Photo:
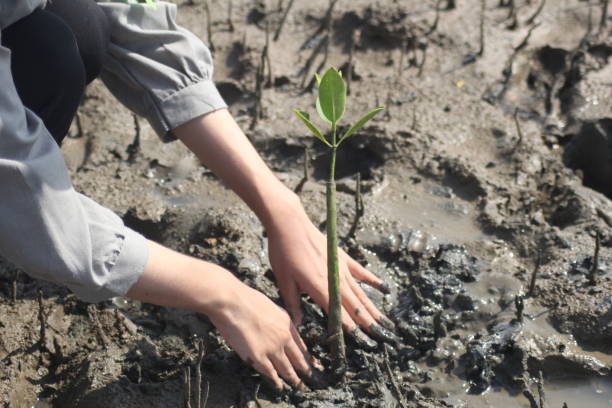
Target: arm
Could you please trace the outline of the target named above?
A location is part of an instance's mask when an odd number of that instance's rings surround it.
[[[39,118],[23,106],[14,86],[10,66],[10,50],[0,46],[0,192],[0,253],[32,276],[66,285],[85,301],[97,301],[124,294],[138,278],[147,260],[148,249],[144,237],[125,227],[120,218],[111,211],[77,193],[71,185],[61,152]]]
[[[226,109],[222,109],[195,119],[173,130],[174,134],[188,146],[200,159],[205,164],[239,195],[256,214],[268,232],[270,259],[283,299],[296,325],[300,322],[302,315],[299,296],[301,292],[307,293],[325,310],[328,304],[326,268],[326,239],[309,220],[297,196],[280,182],[265,164]],[[371,326],[381,323],[387,327],[386,318],[379,312],[356,282],[355,278],[380,289],[382,281],[362,267],[341,250],[341,287],[343,302],[343,324],[346,331],[352,333],[356,331],[358,324],[372,334]]]

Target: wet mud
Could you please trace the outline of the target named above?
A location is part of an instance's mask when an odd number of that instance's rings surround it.
[[[329,14],[327,1],[291,2],[216,1],[207,8],[200,2],[179,2],[179,21],[215,47],[215,78],[232,111],[268,164],[289,187],[297,188],[314,225],[324,226],[326,150],[305,133],[289,108],[314,109],[308,88],[313,74],[320,64],[339,66],[351,73],[349,118],[375,105],[386,105],[385,113],[349,141],[338,157],[338,224],[343,248],[388,283],[388,294],[363,287],[392,322],[372,340],[348,337],[348,369],[344,383],[335,383],[332,372],[320,372],[306,390],[277,393],[229,348],[205,316],[118,298],[95,305],[84,304],[62,287],[34,280],[2,260],[0,267],[0,406],[16,408],[49,407],[185,407],[188,388],[193,395],[200,386],[209,407],[564,407],[612,407],[612,23],[600,1],[486,1],[483,10],[479,1],[338,1]],[[223,265],[247,283],[280,303],[268,260],[265,231],[244,205],[178,142],[161,145],[146,122],[119,106],[102,84],[95,82],[88,90],[63,151],[76,188],[119,213],[132,228],[179,251]],[[332,367],[325,336],[326,319],[320,309],[304,296],[304,321],[299,330],[312,353],[327,367]],[[270,35],[268,81],[256,84],[267,27]],[[356,175],[360,174],[364,213],[355,228]],[[292,3],[277,41],[272,38]]]

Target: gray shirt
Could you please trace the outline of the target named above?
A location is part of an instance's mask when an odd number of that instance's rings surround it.
[[[39,118],[22,104],[15,88],[10,69],[10,50],[0,46],[0,254],[35,277],[66,285],[84,300],[94,302],[125,294],[141,275],[148,258],[148,245],[144,237],[125,226],[116,214],[75,191],[71,184],[61,151]],[[196,36],[176,25],[176,5],[160,1],[154,7],[120,1],[97,1],[109,18],[111,30],[111,43],[108,57],[101,75],[102,80],[116,97],[131,110],[147,119],[163,141],[173,140],[171,130],[189,120],[226,106],[212,81],[212,60],[209,50]],[[1,30],[45,4],[47,0],[1,0],[0,5],[0,40]]]

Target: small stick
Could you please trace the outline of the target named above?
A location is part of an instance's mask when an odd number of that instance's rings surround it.
[[[309,150],[307,146],[305,146],[304,149],[304,154],[303,173],[303,177],[301,181],[299,183],[294,190],[295,193],[298,194],[301,192],[305,184],[309,179],[309,165],[310,157]]]
[[[127,158],[128,163],[133,163],[138,155],[140,148],[140,143],[141,129],[138,118],[137,114],[132,114],[134,123],[134,127],[135,135],[133,142],[126,148],[126,152],[128,155],[128,160]]]
[[[187,365],[187,366],[184,370],[184,378],[185,398],[185,408],[191,408],[191,369],[189,365]]]
[[[609,1],[607,0],[602,0],[602,8],[600,21],[598,30],[600,35],[602,33],[606,26],[607,21],[608,7]]]
[[[542,11],[544,9],[546,2],[546,0],[541,0],[541,1],[538,7],[532,16],[527,19],[526,22],[527,25],[533,24],[535,20]]]
[[[403,38],[402,41],[400,48],[400,55],[398,65],[398,70],[397,75],[398,79],[401,78],[404,68],[404,62],[408,47],[408,38]]]
[[[314,49],[306,61],[303,70],[302,68],[303,76],[301,86],[303,89],[306,85],[306,82],[310,71],[319,53],[324,49],[327,39],[325,38],[319,42]]]
[[[517,14],[514,0],[510,0],[508,4],[509,8],[510,8],[508,16],[508,19],[512,21],[510,23],[507,27],[508,29],[513,30],[517,28],[518,24]]]
[[[465,66],[473,63],[480,57],[484,54],[485,43],[484,38],[484,28],[486,5],[486,0],[481,0],[481,7],[479,29],[479,50],[476,52],[472,52],[463,57],[462,65]]]
[[[533,394],[529,389],[525,388],[523,391],[523,395],[528,399],[530,404],[530,408],[540,408]]]
[[[591,5],[591,0],[587,0],[588,9],[587,28],[585,38],[589,36],[592,31],[593,25],[593,8]]]
[[[267,76],[266,87],[270,87],[273,85],[273,81],[272,68],[271,61],[269,53],[270,44],[269,25],[270,24],[266,23],[265,30],[265,43],[263,52],[265,59],[267,70]],[[263,71],[262,74],[263,76]]]
[[[351,85],[352,81],[353,65],[355,46],[358,40],[359,36],[359,32],[355,29],[352,33],[347,67],[347,71],[345,75],[346,79],[347,87],[347,95],[351,95]]]
[[[228,28],[230,32],[234,32],[236,30],[235,29],[232,18],[233,10],[233,0],[229,0],[228,3],[228,13],[227,20]]]
[[[396,380],[391,368],[389,364],[389,357],[387,349],[387,344],[384,348],[385,354],[384,363],[385,369],[390,380],[393,390],[395,393],[401,408],[406,408],[407,404],[404,396]]]
[[[426,62],[427,56],[427,50],[428,48],[426,43],[425,46],[423,50],[423,56],[420,64],[418,70],[417,77],[421,77]]]
[[[413,105],[412,114],[412,121],[411,128],[412,130],[416,130],[417,128],[417,113],[416,115],[417,108],[416,104]]]
[[[541,257],[542,259],[541,251],[538,250],[535,267],[532,273],[530,285],[527,295],[528,297],[532,297],[534,294],[536,283],[537,276],[541,265]]]
[[[43,296],[42,290],[39,288],[37,297],[38,299],[38,305],[39,309],[38,314],[38,318],[40,326],[39,338],[39,346],[41,350],[46,351],[46,317],[44,309]]]
[[[364,206],[362,197],[361,186],[361,174],[358,172],[356,182],[355,205],[355,215],[352,226],[349,232],[348,237],[355,237],[358,228],[359,222],[364,213]]]
[[[479,50],[477,53],[477,56],[482,56],[484,52],[485,45],[484,36],[484,26],[485,18],[486,4],[486,0],[481,0],[481,11],[480,15],[479,32],[480,33],[479,42],[480,45]]]
[[[323,58],[316,71],[317,72],[321,71],[325,66],[329,55],[329,51],[332,39],[333,31],[332,20],[333,22],[333,10],[338,0],[329,0],[329,6],[326,12],[324,22],[319,30],[319,31],[323,30],[326,31],[325,39],[316,47],[311,56],[312,60],[311,64],[313,63],[318,53],[320,53],[322,47],[323,53]],[[310,81],[306,87],[306,90],[310,90],[314,87],[315,79],[311,77]],[[302,83],[303,87],[308,77],[310,66],[304,73],[304,77]]]
[[[522,323],[523,321],[524,301],[522,296],[518,294],[515,298],[516,314],[516,318],[519,323]]]
[[[276,30],[273,39],[274,42],[278,41],[282,32],[283,28],[288,16],[291,9],[293,5],[295,0],[290,0],[290,1],[287,6],[280,21],[279,25]],[[283,2],[279,3],[279,7],[282,7],[282,3]]]
[[[523,141],[523,135],[518,117],[518,115],[519,107],[515,108],[515,111],[513,116],[517,133],[518,138],[517,141],[512,150],[512,152],[515,152],[522,143]]]
[[[391,118],[390,107],[392,103],[392,93],[391,88],[387,93],[387,98],[386,96],[385,104],[387,107],[384,112],[384,116],[386,120],[391,120]]]
[[[589,283],[594,286],[597,282],[596,276],[599,265],[600,238],[599,230],[598,232],[597,230],[595,238],[595,247],[593,259],[592,264],[589,275]]]
[[[209,45],[209,49],[211,53],[215,53],[215,48],[213,40],[212,23],[211,19],[211,15],[209,6],[209,2],[210,1],[206,0],[204,2],[204,7],[206,16],[207,32],[207,37]]]
[[[197,346],[198,350],[198,358],[196,364],[196,385],[195,383],[196,391],[196,408],[204,408],[206,404],[208,397],[208,384],[204,394],[204,398],[202,398],[202,388],[201,390],[202,380],[201,366],[205,353],[205,349],[202,338],[200,339]]]
[[[256,126],[259,120],[263,118],[263,93],[264,81],[266,65],[270,63],[268,54],[269,38],[269,22],[266,21],[265,29],[266,35],[266,39],[260,58],[260,62],[256,71],[256,88],[255,92],[256,98],[253,117],[249,129],[253,130]],[[268,67],[269,78],[268,79],[271,83],[271,69]]]
[[[432,33],[436,31],[439,21],[440,16],[440,12],[442,0],[438,0],[436,1],[435,10],[435,17],[431,27],[430,28],[424,35],[427,36],[431,35]]]
[[[77,128],[77,133],[76,135],[72,135],[68,134],[67,136],[72,139],[76,139],[82,137],[84,133],[82,125],[81,118],[79,111],[77,110],[75,114],[74,120]]]
[[[544,384],[543,373],[541,369],[539,372],[539,377],[537,385],[539,397],[539,402],[540,408],[545,408],[545,397]]]
[[[17,279],[18,271],[16,270],[12,281],[11,284],[11,304],[14,305],[16,304],[17,300]]]

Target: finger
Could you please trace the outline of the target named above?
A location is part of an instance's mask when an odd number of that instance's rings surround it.
[[[345,254],[345,259],[346,261],[352,276],[357,279],[377,289],[386,294],[390,292],[389,286],[385,283],[379,278],[361,265],[356,261],[349,256]]]
[[[297,346],[300,353],[304,356],[311,366],[313,366],[318,369],[322,371],[323,368],[320,362],[310,354],[307,348],[296,327],[292,325],[291,329],[291,333],[294,341]],[[310,367],[309,368],[310,371]]]
[[[283,351],[270,356],[270,359],[274,367],[279,374],[283,378],[290,384],[294,386],[299,389],[303,389],[303,384],[301,379],[297,374],[290,361],[287,355]]]
[[[329,315],[329,298],[327,288],[318,288],[313,291],[309,294],[316,303],[324,310],[325,314]],[[358,326],[351,317],[344,306],[344,302],[343,300],[342,313],[342,325],[344,330],[348,333],[352,333]],[[341,291],[343,288],[341,282]]]
[[[364,329],[368,330],[370,326],[377,323],[377,322],[365,306],[356,295],[352,286],[351,285],[351,281],[356,284],[351,277],[348,277],[343,280],[345,289],[342,293],[342,300],[343,305],[355,322]]]
[[[300,293],[294,280],[290,279],[286,279],[280,284],[280,288],[281,296],[294,325],[298,326],[301,324],[303,316],[301,305]]]
[[[267,360],[255,362],[252,365],[253,368],[261,374],[270,379],[273,383],[275,387],[279,390],[283,389],[283,385],[281,380],[277,373],[277,371],[271,361]]]
[[[285,352],[291,364],[298,372],[307,377],[310,377],[312,374],[312,370],[309,363],[307,362],[307,358],[295,342],[292,342],[285,347]]]
[[[355,295],[365,308],[376,321],[380,321],[383,315],[373,303],[369,297],[365,293],[359,284],[353,279],[349,278],[347,279],[352,290]]]

